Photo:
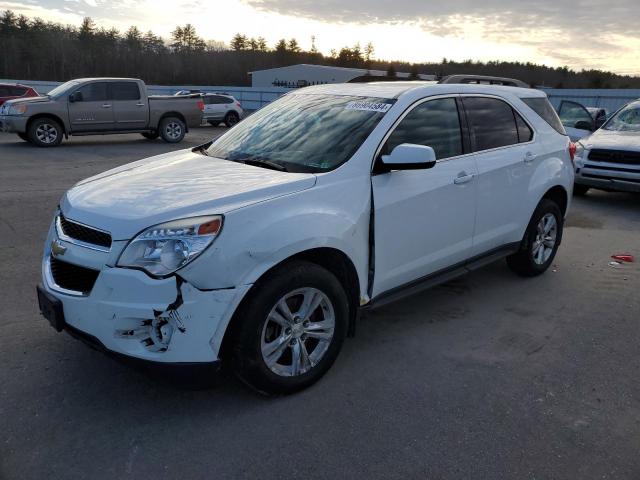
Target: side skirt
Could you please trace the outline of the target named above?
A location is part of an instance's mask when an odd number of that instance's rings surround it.
[[[489,251],[460,263],[433,273],[421,278],[387,291],[380,294],[367,304],[361,307],[362,313],[388,304],[418,293],[443,283],[447,282],[506,257],[517,252],[520,248],[521,242],[515,242]]]

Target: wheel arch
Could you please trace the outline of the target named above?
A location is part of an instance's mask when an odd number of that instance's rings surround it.
[[[559,207],[562,213],[563,217],[565,216],[567,211],[569,199],[568,193],[564,186],[556,185],[547,190],[543,196],[540,201],[544,199],[548,199],[556,203]]]
[[[319,247],[302,251],[292,255],[273,266],[264,272],[247,292],[235,311],[225,330],[218,357],[222,359],[229,358],[234,336],[240,320],[237,316],[237,312],[241,310],[242,305],[256,288],[260,288],[261,282],[277,269],[285,268],[289,264],[296,261],[306,261],[317,265],[326,269],[334,275],[342,285],[347,295],[349,302],[349,314],[348,335],[352,337],[355,333],[355,326],[358,314],[360,302],[360,286],[357,270],[353,262],[345,252],[332,247]]]
[[[67,126],[60,116],[49,113],[38,113],[29,118],[26,125],[26,133],[28,133],[31,126],[33,122],[39,119],[46,118],[51,119],[55,121],[61,125],[63,132],[64,136],[68,138],[68,130]]]
[[[185,127],[185,132],[189,131],[188,125],[186,119],[182,113],[175,111],[170,111],[172,112],[167,112],[162,114],[158,120],[156,127],[157,132],[160,128],[160,124],[165,118],[172,117],[176,117],[182,121],[184,123]]]

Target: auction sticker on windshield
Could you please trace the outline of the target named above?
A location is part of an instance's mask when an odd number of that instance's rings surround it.
[[[391,108],[392,104],[388,103],[371,102],[357,101],[353,101],[348,103],[345,107],[346,111],[347,110],[372,111],[385,113]]]

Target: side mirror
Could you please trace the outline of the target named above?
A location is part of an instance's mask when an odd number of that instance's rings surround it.
[[[590,122],[585,120],[581,120],[581,121],[576,122],[574,128],[582,130],[594,131],[595,130],[593,122]]]
[[[433,168],[436,164],[436,154],[432,147],[407,143],[396,146],[393,150],[390,155],[385,155],[381,156],[380,161],[383,167],[379,170],[387,172],[394,170],[405,170],[426,169]]]

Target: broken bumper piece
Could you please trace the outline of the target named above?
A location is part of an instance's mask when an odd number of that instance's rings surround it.
[[[163,279],[153,279],[141,271],[118,268],[105,268],[100,273],[90,294],[86,296],[73,296],[58,292],[44,281],[44,287],[39,287],[53,302],[60,301],[63,327],[67,332],[100,350],[137,360],[179,366],[193,366],[200,363],[202,367],[216,369],[219,361],[218,354],[225,330],[239,302],[250,286],[217,290],[202,291],[175,276]]]

